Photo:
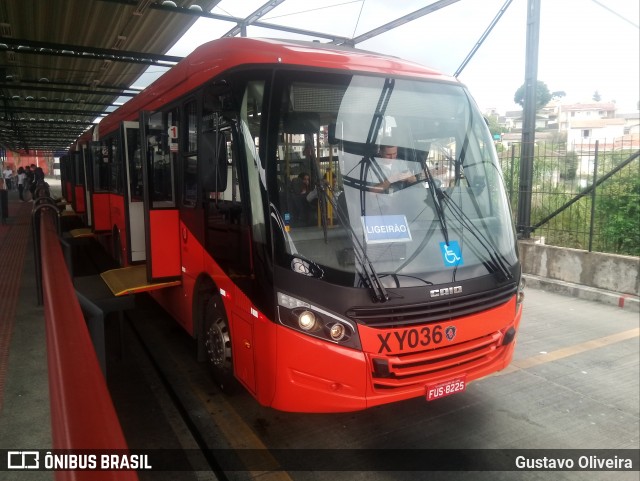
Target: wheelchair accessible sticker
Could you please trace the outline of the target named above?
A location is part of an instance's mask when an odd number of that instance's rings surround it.
[[[405,215],[382,215],[380,216],[362,216],[361,219],[365,233],[365,236],[367,244],[397,242],[407,242],[411,241],[411,235]]]
[[[458,241],[450,241],[448,245],[444,242],[439,243],[441,251],[445,266],[450,267],[463,265],[463,260],[461,250]]]

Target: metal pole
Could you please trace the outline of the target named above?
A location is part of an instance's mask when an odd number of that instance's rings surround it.
[[[523,125],[521,151],[521,161],[518,205],[517,228],[518,233],[521,238],[529,238],[531,231],[531,208],[535,130],[538,53],[540,14],[540,0],[528,0],[526,55],[525,78],[525,93],[523,115]]]
[[[510,203],[512,209],[513,207],[513,203],[514,189],[513,187],[515,171],[515,146],[516,145],[512,144],[511,149],[511,164],[510,168],[511,172],[509,186],[509,194],[511,202]]]
[[[595,147],[593,182],[593,188],[591,194],[591,208],[590,227],[588,249],[589,252],[592,252],[593,237],[594,229],[594,222],[596,202],[596,190],[597,180],[598,164],[599,142],[600,141],[596,140]]]

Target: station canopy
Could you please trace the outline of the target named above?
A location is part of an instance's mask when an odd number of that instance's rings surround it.
[[[2,106],[0,117],[0,148],[28,154],[39,151],[60,155],[85,131],[120,104],[135,96],[143,88],[203,42],[226,36],[244,36],[303,39],[352,46],[454,3],[459,0],[438,0],[417,10],[405,12],[399,4],[396,19],[382,18],[376,26],[355,37],[346,32],[338,32],[335,24],[319,25],[315,21],[300,26],[292,20],[295,12],[317,10],[351,4],[352,19],[347,22],[352,33],[364,4],[352,1],[256,0],[3,0],[0,4],[0,99]],[[202,22],[208,22],[204,30],[206,38],[188,35]]]

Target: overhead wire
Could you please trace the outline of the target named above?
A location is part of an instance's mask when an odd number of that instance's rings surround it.
[[[366,0],[362,0],[361,8],[357,18],[356,23],[354,27],[354,30],[352,34],[352,40],[355,36],[355,33],[359,24],[359,19],[360,21],[361,16],[364,6]]]
[[[266,17],[264,17],[264,20],[271,20],[284,17],[290,16],[307,13],[321,10],[325,10],[331,8],[338,7],[354,3],[358,3],[364,0],[352,0],[350,1],[344,2],[336,4],[305,10],[298,11],[285,14],[278,15]]]
[[[596,0],[591,0],[595,3],[606,10],[635,27],[636,29],[640,29],[639,25],[634,23],[630,20],[624,16],[618,13],[607,6]]]

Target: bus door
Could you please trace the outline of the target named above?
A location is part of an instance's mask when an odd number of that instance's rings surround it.
[[[62,194],[65,199],[67,203],[72,204],[72,185],[71,158],[71,154],[69,155],[65,155],[60,158],[60,165]]]
[[[85,177],[83,155],[81,151],[76,151],[72,154],[73,170],[73,196],[72,207],[77,214],[83,214],[86,212],[85,195]]]
[[[142,158],[142,170],[144,205],[144,226],[146,238],[145,250],[148,282],[157,282],[179,278],[181,273],[180,232],[180,219],[175,197],[175,169],[178,152],[178,136],[177,111],[161,112],[149,112],[143,111],[140,115],[140,144],[144,146]]]
[[[145,243],[143,175],[142,158],[140,146],[140,135],[138,122],[124,121],[122,125],[122,132],[124,163],[126,178],[126,227],[128,251],[128,261],[132,263],[146,260]]]
[[[106,140],[97,140],[91,142],[92,182],[91,188],[92,194],[91,204],[93,224],[93,231],[97,233],[110,233],[112,228],[110,205],[110,195],[109,191],[110,181],[110,162],[111,156],[110,143]]]
[[[85,197],[86,225],[91,226],[93,225],[92,218],[91,195],[92,187],[91,183],[93,166],[91,162],[91,150],[84,143],[81,148],[81,160],[83,167],[83,177],[85,189],[84,192]]]

